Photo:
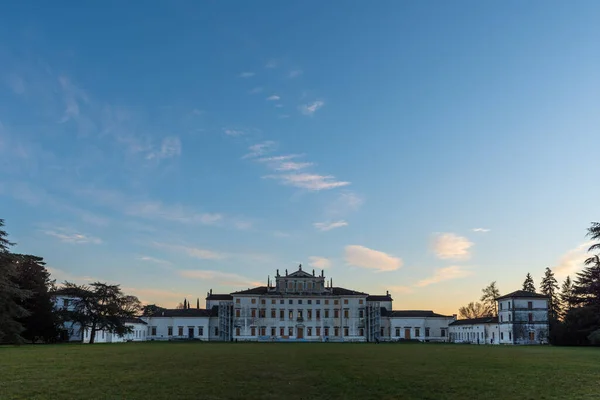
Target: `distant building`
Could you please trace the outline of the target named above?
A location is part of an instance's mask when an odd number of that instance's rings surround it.
[[[449,324],[449,330],[451,341],[455,343],[486,344],[499,344],[500,329],[498,323],[498,317],[481,317],[483,318],[465,319],[459,319]]]

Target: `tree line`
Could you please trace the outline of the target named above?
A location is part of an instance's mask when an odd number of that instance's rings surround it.
[[[132,329],[126,325],[127,318],[132,318],[158,307],[153,305],[142,307],[137,297],[124,294],[119,286],[100,282],[94,282],[88,285],[78,285],[67,281],[58,287],[45,266],[44,258],[32,255],[12,253],[8,250],[15,244],[8,240],[8,235],[4,228],[4,220],[0,218],[0,343],[20,344],[25,342],[36,343],[51,343],[60,340],[61,334],[65,329],[80,327],[80,335],[85,328],[90,330],[90,343],[94,342],[96,332],[103,330],[121,335],[128,333]],[[66,309],[54,307],[53,297],[58,294],[69,297],[69,305]]]
[[[549,339],[551,344],[560,345],[600,345],[600,223],[594,221],[589,228],[586,235],[594,242],[589,248],[590,257],[585,260],[583,268],[580,272],[576,273],[573,280],[568,275],[560,286],[552,270],[547,267],[539,287],[539,293],[546,295],[549,300]],[[496,298],[500,296],[500,292],[495,281],[482,290],[482,296],[478,302],[471,302],[465,306],[459,308],[459,317],[467,319],[485,317],[494,317],[498,315]],[[527,273],[521,290],[536,293],[535,283],[531,274]]]

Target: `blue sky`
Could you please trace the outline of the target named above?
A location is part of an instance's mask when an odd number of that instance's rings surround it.
[[[600,144],[600,5],[596,2],[504,2],[500,4],[469,2],[334,2],[184,2],[106,3],[87,8],[80,5],[33,2],[0,5],[0,123],[0,211],[18,251],[44,256],[56,279],[116,281],[143,300],[171,306],[186,298],[204,297],[207,291],[227,292],[262,283],[277,270],[294,270],[299,263],[333,277],[334,285],[375,293],[392,292],[396,309],[430,309],[451,314],[466,302],[478,299],[482,287],[495,279],[503,293],[518,289],[528,271],[538,282],[546,266],[552,267],[561,278],[577,270],[585,256],[585,229],[598,217],[600,164],[592,158]]]

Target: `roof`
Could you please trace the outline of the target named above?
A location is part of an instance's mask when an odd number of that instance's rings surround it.
[[[147,323],[139,318],[135,317],[131,318],[124,318],[121,320],[125,323],[142,324],[147,325]]]
[[[378,302],[385,301],[392,301],[392,299],[390,295],[370,295],[367,297],[367,301],[380,301]]]
[[[501,296],[495,299],[498,300],[508,298],[548,298],[546,295],[527,291],[523,290],[518,290],[511,293]]]
[[[453,322],[449,324],[449,326],[468,325],[484,324],[489,323],[498,323],[498,317],[491,317],[487,316],[489,317],[484,317],[469,319],[460,319]]]
[[[219,306],[214,306],[212,310],[191,308],[189,309],[167,309],[155,312],[148,317],[154,318],[163,317],[210,317],[215,311],[215,307],[217,311]]]
[[[361,292],[343,288],[339,287],[333,287],[332,290],[333,288],[332,294],[335,295],[347,296],[352,295],[368,296],[368,294],[366,293]]]
[[[387,317],[398,318],[420,318],[429,317],[448,318],[452,318],[452,316],[448,316],[435,313],[430,310],[398,310],[396,311],[391,311],[387,313]]]
[[[260,286],[258,287],[240,291],[238,291],[231,294],[237,295],[242,294],[254,295],[258,295],[267,294],[268,290],[267,286]]]
[[[210,295],[206,297],[206,300],[232,300],[233,298],[234,297],[230,294],[208,294]]]

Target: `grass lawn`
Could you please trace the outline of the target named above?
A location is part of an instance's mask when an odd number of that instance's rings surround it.
[[[0,347],[0,399],[319,399],[522,399],[600,399],[600,348],[512,347],[429,344],[349,344],[167,343],[149,342],[145,343]]]

